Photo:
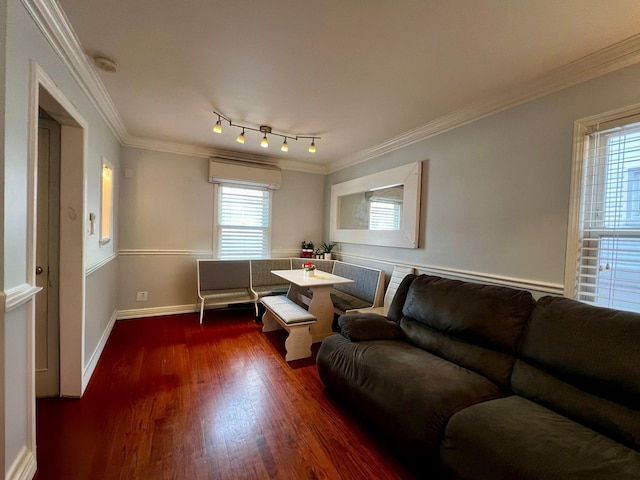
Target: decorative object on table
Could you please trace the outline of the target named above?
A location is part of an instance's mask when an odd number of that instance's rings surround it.
[[[314,249],[315,247],[313,242],[311,241],[307,242],[306,240],[302,240],[301,247],[302,251],[300,257],[303,258],[311,258],[313,257]]]
[[[315,275],[316,266],[311,262],[306,262],[303,264],[304,274],[305,276],[310,277]]]
[[[322,242],[320,246],[320,248],[323,252],[324,259],[329,260],[333,259],[332,258],[332,253],[333,249],[337,246],[337,244],[332,242],[326,243],[328,242]]]

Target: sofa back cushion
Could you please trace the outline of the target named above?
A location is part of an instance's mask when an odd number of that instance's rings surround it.
[[[299,258],[291,257],[291,269],[302,269],[305,263],[309,263],[310,262],[314,264],[317,270],[322,271],[328,273],[332,273],[334,265],[334,260],[317,259],[307,258]]]
[[[587,305],[571,299],[556,297],[543,297],[538,301],[524,334],[519,360],[514,368],[512,380],[514,392],[560,413],[601,433],[611,437],[636,449],[640,448],[640,314],[620,311]]]
[[[279,285],[288,283],[280,277],[271,273],[272,270],[287,270],[291,269],[291,262],[289,258],[282,258],[280,259],[254,259],[250,260],[251,264],[252,286],[257,287],[264,286]]]
[[[370,306],[377,306],[376,303],[381,304],[382,296],[382,292],[384,288],[384,273],[380,270],[362,266],[336,261],[333,270],[333,274],[353,280],[355,282],[334,285],[334,289],[365,301]]]
[[[505,388],[509,386],[514,360],[514,353],[520,340],[526,322],[535,304],[530,292],[510,288],[471,283],[425,275],[421,275],[413,280],[409,287],[403,307],[400,325],[409,341],[423,349],[482,375]]]

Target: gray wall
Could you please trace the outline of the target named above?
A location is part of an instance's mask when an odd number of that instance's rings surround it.
[[[330,185],[410,162],[424,160],[419,249],[377,247],[343,243],[340,247],[343,260],[370,263],[372,258],[389,268],[394,262],[418,266],[423,271],[455,277],[476,279],[510,285],[526,285],[541,292],[561,293],[563,289],[571,175],[574,120],[640,102],[640,66],[633,66],[496,114],[414,144],[389,154],[330,174],[325,185],[325,232],[329,232]]]
[[[167,153],[127,147],[122,147],[121,168],[130,172],[129,178],[122,178],[121,202],[120,206],[119,307],[121,318],[192,311],[197,301],[195,263],[197,258],[211,258],[213,251],[213,231],[214,185],[208,182],[208,158]],[[283,170],[281,189],[273,191],[272,214],[271,253],[274,257],[298,256],[300,250],[300,242],[305,239],[321,242],[324,175]],[[148,302],[136,302],[137,291],[148,291]]]

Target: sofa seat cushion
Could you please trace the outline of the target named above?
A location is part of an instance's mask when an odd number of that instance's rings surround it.
[[[441,454],[444,469],[454,477],[472,479],[556,479],[560,480],[613,479],[640,479],[640,453],[531,401],[519,396],[513,396],[472,406],[453,415],[446,428]]]
[[[435,459],[444,427],[450,416],[464,408],[480,402],[501,397],[502,393],[499,387],[480,375],[398,340],[382,340],[351,342],[342,336],[336,335],[324,339],[317,356],[317,365],[320,376],[325,385],[345,401],[360,415],[384,435],[390,445],[404,458],[412,464],[419,464],[429,453]]]
[[[278,295],[283,295],[287,293],[289,288],[289,283],[285,284],[270,285],[258,286],[253,286],[253,290],[254,290],[260,299],[265,296]]]
[[[334,306],[334,310],[342,314],[348,310],[371,307],[372,306],[372,302],[367,301],[336,289],[335,288],[331,290],[330,296]]]

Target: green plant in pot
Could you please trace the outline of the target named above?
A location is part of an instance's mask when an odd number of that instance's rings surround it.
[[[330,243],[324,242],[322,242],[320,246],[324,254],[324,258],[328,260],[332,260],[332,252],[337,245],[337,243],[329,242]]]

